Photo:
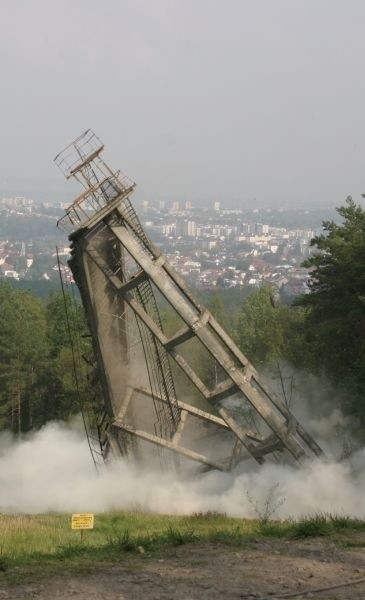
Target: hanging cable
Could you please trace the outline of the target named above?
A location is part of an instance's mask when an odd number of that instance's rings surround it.
[[[76,364],[76,359],[74,346],[72,334],[70,324],[69,314],[67,306],[66,294],[65,293],[64,284],[61,272],[61,266],[58,247],[56,247],[57,262],[60,281],[64,305],[65,311],[67,329],[69,337],[70,344],[72,356],[73,368],[73,372],[75,383],[78,403],[81,414],[89,448],[91,454],[95,469],[97,470],[97,466],[93,452],[90,442],[89,435],[85,418],[81,396],[79,381]]]

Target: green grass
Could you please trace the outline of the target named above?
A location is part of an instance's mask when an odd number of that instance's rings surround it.
[[[139,547],[150,552],[159,551],[164,547],[175,546],[200,540],[207,540],[222,532],[228,536],[234,531],[242,537],[254,533],[253,521],[228,518],[223,515],[206,514],[181,517],[147,514],[136,512],[117,512],[96,515],[94,529],[85,531],[81,542],[80,532],[71,530],[71,516],[58,514],[36,515],[0,515],[0,571],[2,558],[8,564],[20,565],[33,563],[35,559],[71,561],[77,556],[89,555],[98,559],[102,556],[107,556],[122,552],[138,552]]]
[[[36,515],[0,515],[0,577],[18,576],[23,572],[48,570],[64,568],[87,568],[96,563],[114,562],[134,553],[140,555],[149,556],[157,554],[164,550],[190,543],[220,543],[238,546],[244,545],[254,538],[263,537],[294,539],[318,536],[327,536],[358,531],[365,531],[365,522],[342,515],[319,514],[305,517],[296,521],[277,521],[266,519],[256,520],[236,519],[215,513],[200,513],[189,516],[173,516],[146,514],[138,512],[116,512],[95,515],[95,526],[93,530],[85,531],[81,540],[80,532],[71,530],[71,516],[58,514]]]
[[[341,533],[348,531],[365,531],[365,522],[361,520],[352,518],[348,516],[344,515],[321,513],[311,516],[307,516],[291,524],[289,534],[295,538],[303,538],[325,536]]]

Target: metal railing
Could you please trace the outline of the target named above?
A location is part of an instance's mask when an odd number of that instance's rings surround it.
[[[88,189],[82,194],[66,209],[65,214],[57,223],[57,227],[67,234],[71,234],[81,228],[84,228],[88,223],[97,213],[119,197],[123,198],[131,193],[135,186],[134,182],[126,176],[118,177],[118,173],[107,177],[92,187]]]

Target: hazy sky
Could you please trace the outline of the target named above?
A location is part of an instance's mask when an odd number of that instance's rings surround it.
[[[66,198],[70,189],[52,162],[53,157],[76,136],[91,126],[106,144],[105,159],[137,180],[139,196],[153,199],[198,199],[245,200],[256,197],[259,203],[279,202],[287,206],[305,202],[339,204],[349,192],[356,197],[365,190],[365,0],[103,0],[0,0],[0,65],[1,83],[0,192],[14,185],[14,177],[31,178],[51,190],[54,185],[64,189]]]

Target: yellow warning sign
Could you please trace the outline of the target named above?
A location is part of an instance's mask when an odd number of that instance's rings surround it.
[[[86,513],[82,514],[73,514],[72,516],[72,520],[71,525],[72,529],[80,530],[87,529],[93,529],[94,527],[94,514],[90,513]]]

